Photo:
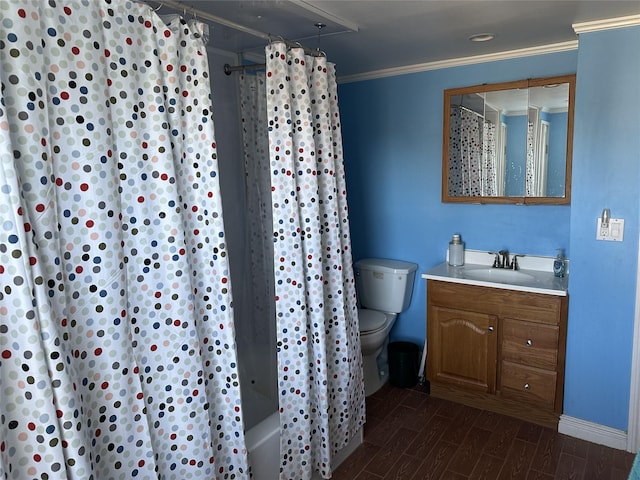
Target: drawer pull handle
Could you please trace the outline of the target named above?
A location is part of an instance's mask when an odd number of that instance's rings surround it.
[[[531,339],[527,339],[526,341],[526,345],[528,346],[532,346],[533,343]]]
[[[527,382],[524,386],[524,387],[525,390],[529,390],[530,388],[530,386]]]
[[[493,332],[494,331],[494,327],[493,326],[489,326],[488,329],[489,332]]]

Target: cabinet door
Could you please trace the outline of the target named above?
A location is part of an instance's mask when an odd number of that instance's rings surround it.
[[[429,309],[428,324],[427,374],[429,381],[457,385],[473,390],[494,393],[496,384],[497,338],[497,317],[493,315],[446,308],[432,305]]]

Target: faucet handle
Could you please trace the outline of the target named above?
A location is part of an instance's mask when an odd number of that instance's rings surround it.
[[[513,270],[518,270],[519,268],[518,262],[517,261],[517,257],[523,257],[527,255],[521,254],[516,254],[518,255],[513,255],[512,261],[510,266],[508,267]]]
[[[493,264],[493,268],[500,268],[502,267],[500,258],[500,254],[496,252],[488,252],[488,254],[493,255],[495,255],[494,263]]]

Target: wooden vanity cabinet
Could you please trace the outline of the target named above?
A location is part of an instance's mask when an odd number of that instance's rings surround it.
[[[461,284],[430,279],[427,283],[427,376],[433,396],[512,416],[556,429],[559,417],[562,412],[568,297]]]

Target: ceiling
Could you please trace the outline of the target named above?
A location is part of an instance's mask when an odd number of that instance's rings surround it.
[[[640,0],[386,0],[232,0],[188,0],[184,5],[236,23],[257,31],[299,42],[307,47],[324,51],[330,61],[336,64],[339,77],[360,75],[375,71],[523,49],[577,41],[572,24],[638,15],[636,24],[640,23]],[[211,24],[209,47],[235,52],[245,52],[252,58],[264,52],[265,39],[213,22],[202,13],[200,19]],[[479,33],[495,33],[495,39],[487,42],[470,42],[467,37]],[[318,29],[315,23],[324,23],[325,27]]]

